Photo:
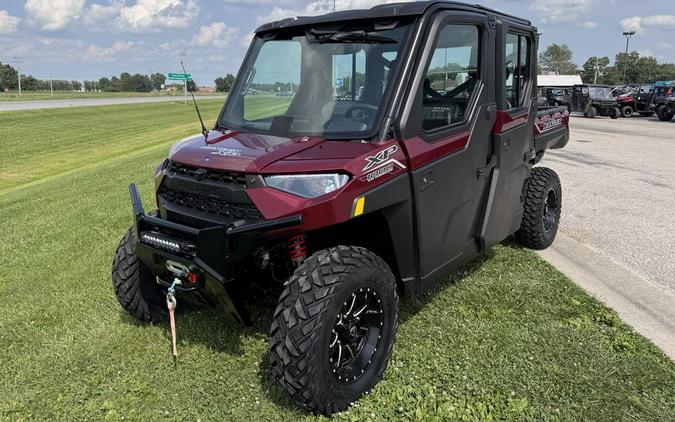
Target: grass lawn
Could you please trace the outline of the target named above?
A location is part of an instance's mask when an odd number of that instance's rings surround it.
[[[48,91],[22,91],[21,97],[19,97],[18,91],[12,91],[6,92],[0,91],[0,101],[19,101],[42,100],[98,98],[140,97],[169,96],[173,96],[173,94],[168,92],[160,92],[156,91],[148,92],[88,92],[66,91],[54,91],[53,95]],[[203,95],[217,95],[222,96],[222,93],[209,93],[195,92],[196,96]],[[183,93],[175,93],[178,98],[182,97]]]
[[[199,130],[192,108],[170,103],[161,104],[0,113],[1,158],[0,215],[0,420],[294,420],[311,417],[295,408],[270,378],[266,349],[272,309],[254,308],[254,327],[241,328],[210,309],[178,317],[179,357],[176,368],[171,361],[168,325],[139,324],[122,311],[111,289],[110,270],[115,247],[132,220],[126,184],[137,180],[145,203],[152,204],[152,174],[173,141]],[[353,407],[335,417],[339,420],[603,420],[669,421],[675,413],[675,364],[649,342],[620,321],[616,314],[593,299],[533,253],[506,242],[458,272],[429,294],[404,304],[393,358],[382,382]],[[219,101],[201,103],[210,121],[216,116]]]

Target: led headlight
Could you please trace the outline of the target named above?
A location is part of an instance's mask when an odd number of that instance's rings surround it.
[[[265,177],[265,181],[268,186],[299,196],[306,198],[314,198],[334,191],[345,185],[349,179],[348,175],[334,173],[336,174],[307,174],[285,175],[275,175]]]

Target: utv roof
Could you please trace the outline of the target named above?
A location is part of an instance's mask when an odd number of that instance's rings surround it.
[[[278,29],[313,25],[336,22],[346,22],[354,20],[368,19],[391,18],[422,15],[429,9],[434,6],[441,5],[449,9],[468,11],[472,11],[482,13],[488,12],[517,23],[530,26],[531,22],[527,20],[478,5],[474,5],[451,1],[433,1],[421,1],[405,3],[395,3],[378,5],[368,9],[360,9],[335,12],[317,16],[307,16],[293,17],[264,24],[257,28],[255,32],[259,33]]]

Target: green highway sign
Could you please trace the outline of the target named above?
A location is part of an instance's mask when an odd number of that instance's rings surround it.
[[[191,75],[187,73],[168,73],[168,79],[171,80],[191,80]]]

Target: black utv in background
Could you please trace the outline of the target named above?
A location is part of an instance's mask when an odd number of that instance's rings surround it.
[[[563,106],[567,108],[568,112],[572,111],[571,103],[572,103],[572,87],[543,87],[542,93],[546,100],[546,105],[551,106]]]
[[[607,85],[592,85],[574,85],[572,92],[572,111],[582,112],[586,118],[592,118],[597,115],[604,116],[608,116],[616,120],[620,114],[617,101],[612,95],[612,87]]]
[[[634,93],[635,103],[635,110],[641,115],[639,116],[648,117],[652,116],[655,112],[651,108],[651,104],[654,91],[654,84],[644,84],[637,87],[637,92]]]
[[[665,100],[664,105],[660,110],[660,114],[658,116],[660,120],[664,121],[668,121],[672,120],[673,116],[675,116],[675,97],[670,97]]]
[[[672,118],[672,114],[669,118],[668,113],[666,102],[673,96],[675,91],[675,82],[667,85],[656,86],[652,97],[651,110],[655,112],[660,120],[664,121],[668,121]]]

